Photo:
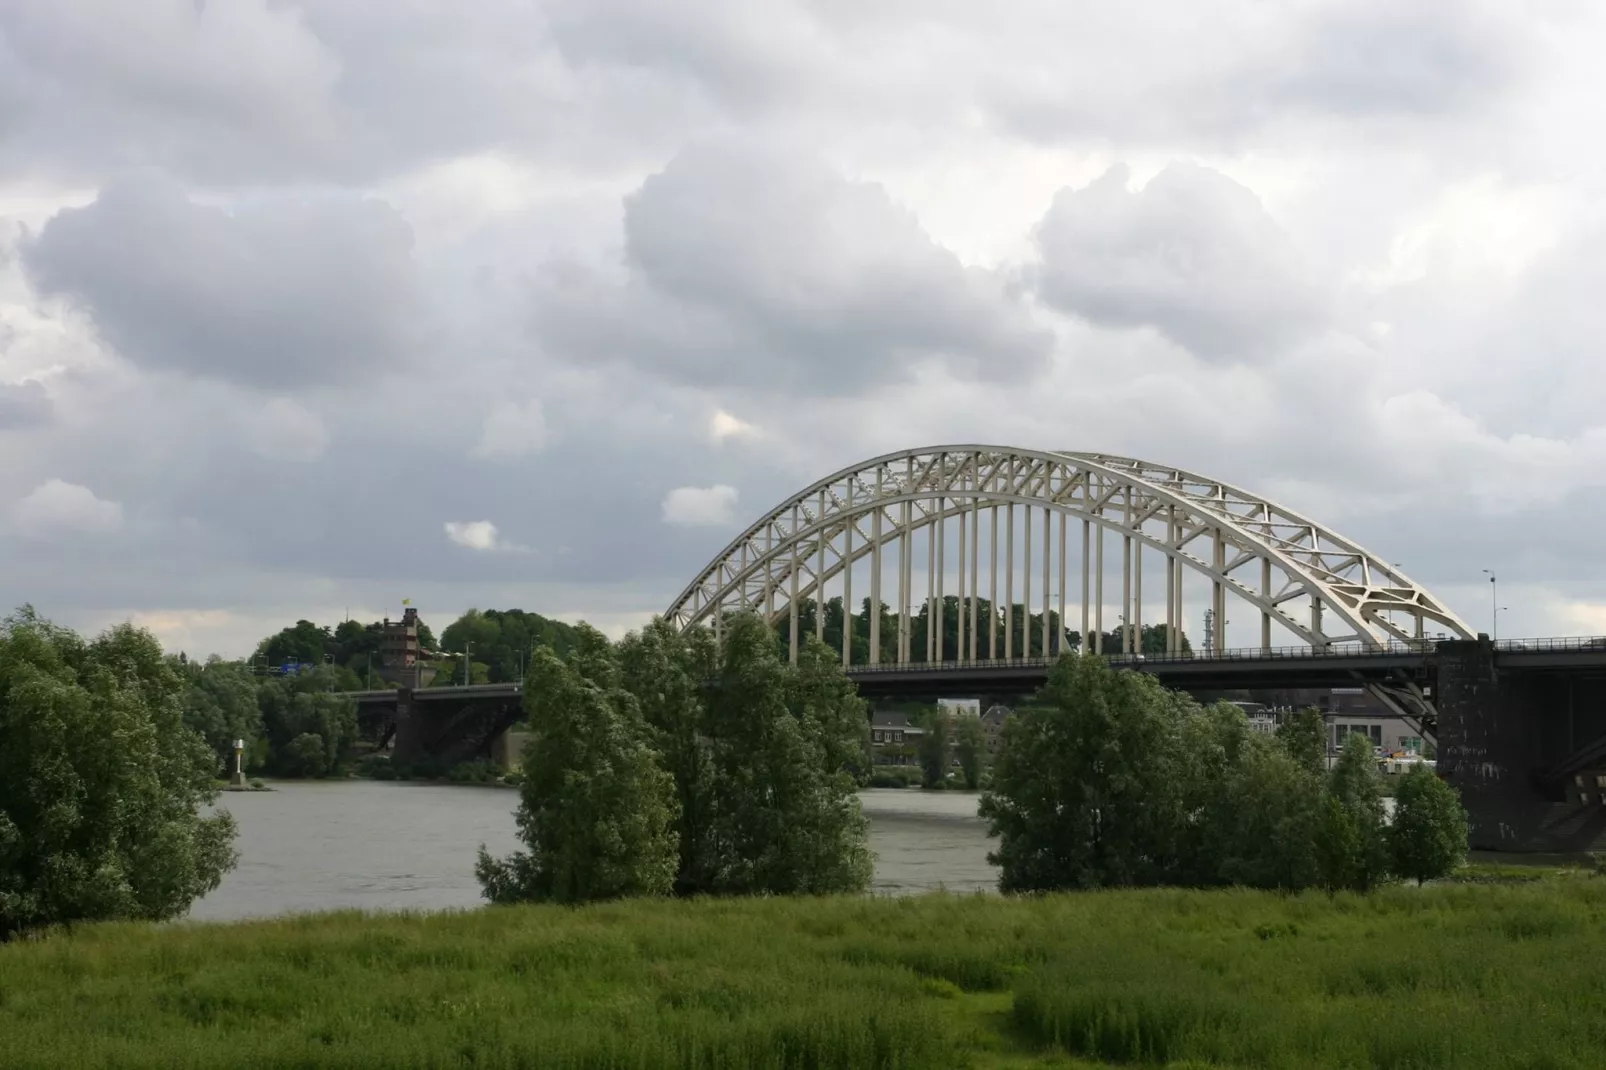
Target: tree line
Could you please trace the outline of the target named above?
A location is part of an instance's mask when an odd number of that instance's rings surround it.
[[[444,628],[438,640],[428,624],[419,619],[418,638],[426,666],[435,670],[430,686],[450,686],[465,683],[509,683],[519,681],[533,647],[547,647],[564,656],[574,646],[576,626],[519,609],[501,610],[470,609]],[[259,673],[292,664],[333,670],[339,691],[392,686],[379,675],[384,624],[380,621],[363,623],[351,619],[330,627],[302,619],[261,641],[246,661]],[[469,667],[465,675],[462,655],[467,651]]]
[[[481,848],[475,872],[488,899],[578,901],[640,895],[824,894],[863,891],[871,877],[866,822],[855,791],[866,762],[867,709],[831,648],[810,636],[795,664],[781,654],[771,629],[755,614],[728,617],[719,643],[705,627],[681,631],[660,619],[617,644],[579,625],[566,652],[536,645],[525,668],[532,741],[525,751],[517,822],[524,849],[499,860]],[[1227,702],[1204,707],[1143,673],[1114,671],[1103,659],[1070,655],[1059,660],[1038,698],[1008,717],[979,808],[999,846],[992,855],[1004,893],[1154,885],[1366,890],[1391,879],[1429,880],[1450,872],[1466,853],[1467,820],[1453,790],[1422,767],[1400,779],[1392,821],[1386,819],[1369,744],[1352,736],[1331,772],[1325,768],[1325,729],[1314,711],[1288,721],[1274,737],[1251,730],[1241,710]],[[0,940],[46,925],[110,918],[159,920],[179,916],[236,862],[229,814],[206,812],[226,749],[259,721],[269,760],[314,775],[336,763],[349,727],[331,668],[289,678],[255,679],[246,666],[167,657],[150,633],[125,624],[87,641],[25,609],[0,622]],[[947,742],[931,746],[932,777],[947,776]],[[968,719],[953,732],[978,744]]]
[[[1079,630],[1066,628],[1057,611],[1050,607],[1045,648],[1044,614],[1019,602],[1007,607],[985,598],[961,598],[949,595],[941,599],[941,634],[934,661],[954,661],[969,656],[970,612],[974,603],[977,623],[976,657],[988,658],[989,622],[996,635],[996,655],[1004,657],[1006,625],[1012,633],[1014,657],[1042,657],[1082,651],[1083,637]],[[817,618],[824,614],[820,624],[825,645],[840,655],[845,626],[849,637],[852,664],[869,664],[872,614],[879,614],[879,659],[883,664],[897,661],[898,614],[883,601],[876,609],[868,596],[860,602],[860,610],[844,619],[843,598],[830,598],[822,606],[811,598],[798,600],[799,637],[815,635]],[[937,625],[934,603],[923,601],[910,613],[910,661],[924,663],[927,659],[927,640]],[[1139,627],[1135,644],[1138,653],[1161,655],[1167,650],[1164,624],[1152,624]],[[1104,633],[1100,651],[1106,654],[1118,654],[1125,648],[1122,632],[1117,628]],[[790,656],[790,619],[776,629],[776,640],[784,655]],[[962,653],[959,638],[960,620],[964,621],[966,639]],[[1185,633],[1180,636],[1181,650],[1188,652],[1192,647]]]
[[[1166,689],[1150,674],[1116,671],[1100,658],[1061,659],[1036,701],[1007,719],[980,810],[1000,844],[990,857],[1000,868],[1002,892],[1024,892],[1118,886],[1244,886],[1293,890],[1312,888],[1365,890],[1391,879],[1433,880],[1454,870],[1466,853],[1468,821],[1454,790],[1421,765],[1399,780],[1392,821],[1386,820],[1380,778],[1369,740],[1350,735],[1331,771],[1326,768],[1326,729],[1319,713],[1310,710],[1288,721],[1272,736],[1252,730],[1242,710],[1227,702],[1203,707],[1184,694]]]

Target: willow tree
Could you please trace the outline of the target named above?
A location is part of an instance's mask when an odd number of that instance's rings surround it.
[[[165,920],[182,915],[196,898],[215,888],[237,859],[232,848],[235,824],[227,813],[202,817],[200,807],[215,800],[218,757],[205,740],[184,725],[184,682],[149,633],[124,624],[87,643],[70,631],[52,625],[26,609],[0,623],[0,940],[43,925],[113,919]]]

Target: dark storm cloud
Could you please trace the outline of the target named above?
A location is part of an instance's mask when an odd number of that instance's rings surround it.
[[[745,143],[701,143],[679,154],[625,203],[625,280],[616,284],[583,269],[554,267],[537,292],[537,329],[550,346],[577,357],[627,360],[664,377],[695,383],[746,385],[831,395],[898,376],[922,364],[938,364],[961,376],[1021,377],[1041,367],[1050,342],[994,277],[966,267],[925,233],[913,214],[895,204],[880,185],[845,180],[806,155]]]
[[[1081,190],[1061,189],[1036,232],[1042,263],[1034,278],[1043,301],[1105,327],[1152,327],[1204,359],[1219,361],[1255,360],[1273,356],[1323,322],[1323,299],[1287,238],[1250,191],[1215,170],[1190,164],[1172,164],[1137,191],[1129,191],[1127,167],[1118,165]]]
[[[168,181],[146,179],[111,184],[86,208],[61,210],[21,252],[24,269],[40,294],[63,297],[89,314],[102,337],[124,357],[143,367],[277,388],[349,381],[367,369],[408,356],[419,339],[419,295],[408,224],[388,204],[352,198],[269,202],[229,212],[193,202]]]

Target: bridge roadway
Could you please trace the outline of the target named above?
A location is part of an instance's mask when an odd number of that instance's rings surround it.
[[[1474,847],[1519,850],[1606,850],[1606,638],[1492,642],[1482,637],[1474,640],[1431,640],[1370,647],[1255,649],[1175,656],[1107,655],[1115,666],[1153,674],[1168,686],[1196,693],[1362,686],[1437,743],[1439,772],[1458,788],[1472,818]],[[522,717],[522,688],[517,683],[351,693],[366,733],[384,745],[394,736],[396,761],[427,759],[448,764],[488,755],[495,740]],[[961,663],[854,666],[848,672],[868,699],[962,697],[1018,702],[1046,682],[1053,658]]]
[[[1413,681],[1430,686],[1440,661],[1437,641],[1424,641],[1377,648],[1337,647],[1325,651],[1302,647],[1228,650],[1224,652],[1171,655],[1104,654],[1113,667],[1149,672],[1170,687],[1188,691],[1259,690],[1360,686],[1370,682]],[[1024,697],[1041,688],[1057,658],[1034,657],[931,664],[917,662],[901,665],[854,665],[847,672],[865,698]],[[1606,672],[1606,638],[1519,640],[1490,644],[1494,669],[1523,672]],[[522,686],[513,682],[481,685],[431,687],[411,692],[411,701],[425,707],[451,707],[474,701],[506,701],[522,698]],[[395,688],[347,692],[362,707],[393,707],[400,693]]]

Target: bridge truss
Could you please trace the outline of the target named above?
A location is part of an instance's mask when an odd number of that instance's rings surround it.
[[[825,613],[803,611],[837,596],[852,608],[856,591],[877,607],[891,599],[892,655],[882,658],[882,613],[869,613],[868,664],[978,663],[1061,649],[1055,626],[1070,628],[1079,609],[1080,631],[1095,653],[1139,653],[1146,612],[1164,625],[1167,654],[1181,653],[1187,577],[1203,578],[1213,629],[1198,657],[1227,650],[1229,607],[1257,622],[1261,649],[1294,642],[1319,650],[1425,643],[1429,623],[1458,638],[1474,634],[1449,608],[1396,567],[1307,517],[1230,484],[1177,468],[1114,455],[954,444],[890,453],[836,472],[776,506],[729,544],[676,599],[666,615],[684,628],[704,623],[719,631],[724,610],[754,609],[787,634],[794,659],[805,614],[823,639]],[[938,648],[951,612],[957,612],[957,650]],[[1104,650],[1107,614],[1113,607],[1120,650]],[[915,619],[929,621],[924,651],[911,650]],[[853,664],[852,629],[843,628],[843,661]],[[1025,612],[985,612],[983,607],[1024,606]],[[1017,620],[1042,634],[1018,634]]]

